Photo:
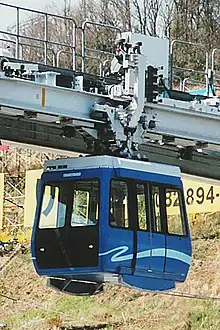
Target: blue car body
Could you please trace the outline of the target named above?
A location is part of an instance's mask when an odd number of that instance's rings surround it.
[[[122,160],[115,157],[105,156],[96,156],[77,159],[71,159],[51,161],[46,164],[44,172],[38,184],[36,213],[32,238],[32,258],[38,275],[50,277],[49,283],[52,287],[75,294],[94,294],[104,282],[117,283],[142,290],[162,291],[174,288],[176,282],[182,282],[186,279],[191,262],[192,248],[184,200],[183,189],[179,169],[175,167],[130,160]],[[176,206],[179,215],[169,215],[168,199],[174,201],[178,199]],[[55,216],[58,222],[46,226],[40,222],[42,217],[47,220],[48,214],[53,221]],[[117,216],[124,218],[124,222],[116,223],[111,219],[113,210]],[[55,210],[55,199],[58,205]],[[89,286],[93,285],[93,289],[89,290]]]

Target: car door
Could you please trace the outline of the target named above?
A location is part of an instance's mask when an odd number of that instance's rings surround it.
[[[150,268],[152,272],[157,273],[163,273],[165,265],[165,256],[166,252],[165,250],[166,244],[166,240],[164,220],[164,210],[163,206],[165,202],[162,191],[162,185],[152,184],[150,189],[151,201],[150,205],[151,207],[151,233],[150,237],[151,243],[151,259]]]
[[[105,233],[102,234],[102,240],[105,236],[105,240],[102,244],[102,249],[99,254],[101,262],[104,267],[105,271],[113,272],[123,274],[129,274],[133,272],[134,246],[134,231],[131,224],[133,219],[131,204],[131,197],[128,180],[121,178],[114,178],[110,181],[109,190],[109,199],[108,204],[106,204],[107,209],[105,214],[107,214],[107,224]],[[107,184],[104,189],[108,188]]]
[[[151,235],[150,228],[151,230],[150,221],[149,196],[149,184],[145,182],[137,181],[136,184],[136,195],[134,198],[133,205],[135,205],[135,199],[136,197],[137,219],[137,229],[136,233],[137,237],[136,263],[135,270],[140,273],[144,273],[149,271],[150,269],[152,254],[152,248]]]
[[[51,269],[77,267],[93,267],[98,265],[99,233],[99,216],[98,212],[99,196],[99,184],[98,180],[84,180],[80,181],[73,181],[45,184],[43,188],[43,196],[41,204],[39,207],[39,221],[35,229],[34,244],[36,261],[38,269]]]
[[[167,225],[166,246],[167,250],[166,254],[165,273],[172,273],[174,279],[182,281],[186,278],[191,262],[191,256],[192,252],[191,243],[187,220],[187,216],[184,205],[184,197],[181,189],[173,187],[167,187],[165,190],[166,202],[166,217]]]

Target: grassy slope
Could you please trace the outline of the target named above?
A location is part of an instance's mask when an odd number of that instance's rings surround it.
[[[140,329],[155,330],[207,329],[212,330],[220,329],[220,301],[193,299],[148,293],[144,293],[116,286],[106,286],[105,293],[91,297],[78,297],[63,295],[51,290],[44,285],[45,279],[40,278],[35,274],[29,254],[17,256],[3,271],[0,275],[0,293],[10,295],[19,300],[16,302],[0,297],[0,322],[9,324],[7,329],[34,329],[38,330],[57,329],[105,329],[136,330]],[[197,225],[192,228],[193,236],[198,238],[193,240],[194,262],[187,280],[184,284],[178,285],[177,291],[186,293],[209,296],[220,296],[220,241],[218,227],[219,229],[219,215],[209,219],[205,217],[196,220]],[[208,236],[203,233],[208,232],[207,228],[209,228]]]
[[[98,295],[93,297],[75,297],[59,294],[51,290],[44,285],[45,280],[38,277],[34,272],[29,255],[23,256],[19,255],[1,274],[1,283],[0,292],[14,297],[20,301],[14,302],[4,298],[0,298],[0,321],[8,324],[8,329],[53,329],[56,324],[58,329],[79,329],[83,329],[82,325],[90,325],[92,329],[98,328],[107,329],[158,329],[179,329],[220,329],[220,303],[213,301],[208,301],[144,293],[115,286],[106,286],[105,294]],[[211,295],[220,295],[220,239],[210,240],[199,239],[194,242],[194,258],[201,261],[195,261],[186,283],[179,285],[177,290],[194,294]]]

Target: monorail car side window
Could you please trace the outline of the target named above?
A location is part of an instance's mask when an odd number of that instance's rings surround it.
[[[167,230],[169,234],[178,235],[182,236],[186,235],[186,229],[182,206],[182,198],[183,198],[180,191],[174,188],[167,188],[165,189],[166,199],[166,205],[167,225]]]
[[[138,226],[140,230],[145,230],[145,231],[149,230],[148,225],[148,200],[145,191],[145,185],[143,184],[139,184],[139,182],[136,186],[137,196],[137,210],[138,222]]]
[[[128,186],[126,182],[118,180],[113,180],[111,181],[110,194],[110,202],[109,219],[110,225],[114,227],[124,228],[128,228],[129,227],[128,214]]]
[[[73,196],[73,200],[71,220],[71,227],[80,226],[87,226],[96,225],[98,221],[99,215],[99,183],[97,179],[93,181],[81,181],[74,184]]]
[[[41,229],[52,228],[59,228],[64,227],[65,223],[66,214],[67,198],[65,191],[65,187],[63,186],[45,185],[44,190],[42,205],[39,223],[39,228]]]

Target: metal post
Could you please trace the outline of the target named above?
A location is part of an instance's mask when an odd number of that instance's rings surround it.
[[[220,52],[220,49],[216,48],[212,50],[211,59],[211,73],[213,77],[213,85],[214,85],[216,80],[215,77],[215,71],[214,73],[215,67],[215,63],[214,65],[215,58],[215,54],[216,52]]]
[[[56,67],[59,67],[60,65],[60,54],[64,51],[60,50],[59,50],[56,55]]]
[[[173,51],[174,45],[177,41],[178,40],[174,40],[171,42],[170,49],[170,88],[172,91],[173,81]]]
[[[19,59],[20,59],[19,43],[19,24],[20,26],[19,17],[19,7],[17,7],[17,11],[16,24],[16,58]]]
[[[82,66],[81,68],[82,72],[85,72],[85,68],[86,62],[85,64],[86,58],[86,52],[85,48],[86,44],[85,35],[85,30],[86,22],[84,22],[82,26]]]
[[[173,87],[173,53],[171,53],[172,48],[171,47],[170,54],[170,58],[169,56],[170,63],[169,61],[170,68],[169,77],[168,82],[169,80],[169,87],[171,91]],[[170,45],[172,46],[172,44]]]
[[[71,22],[73,23],[73,43],[72,54],[73,58],[72,67],[73,71],[76,71],[76,26],[75,22]]]
[[[220,49],[218,48],[216,48],[212,50],[211,59],[211,69],[213,77],[213,83],[215,80],[214,74],[215,68],[215,62],[214,64],[215,58],[215,54],[216,52],[220,52]]]
[[[186,81],[190,78],[187,77],[183,79],[182,87],[182,91],[185,92],[186,85]]]
[[[210,53],[206,52],[206,70],[205,74],[206,82],[206,95],[209,96],[209,80],[208,76],[209,64],[209,54]]]
[[[56,57],[54,53],[54,51],[52,51],[53,55],[52,54],[53,62],[53,67],[57,66],[56,65]]]
[[[47,51],[48,35],[48,16],[46,12],[45,15],[44,30],[44,63],[46,66],[47,62]]]

